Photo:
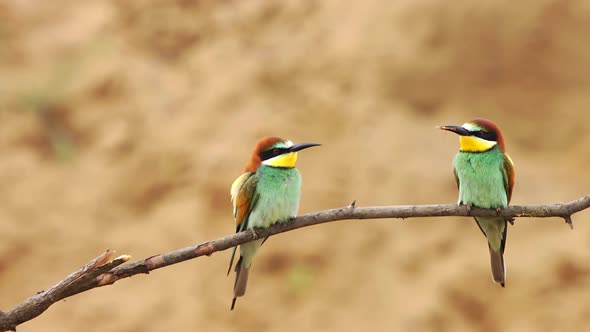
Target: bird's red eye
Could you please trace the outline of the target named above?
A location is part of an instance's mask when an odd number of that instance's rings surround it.
[[[274,150],[273,148],[273,153],[274,155],[278,155],[280,152],[280,150],[276,148]]]

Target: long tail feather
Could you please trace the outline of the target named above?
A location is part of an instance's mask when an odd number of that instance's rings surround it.
[[[477,223],[482,233],[487,237],[490,256],[490,260],[493,280],[498,283],[500,283],[502,287],[505,287],[506,273],[506,269],[503,256],[505,248],[507,233],[507,221],[501,218],[475,217]]]
[[[245,294],[248,280],[249,272],[249,268],[245,267],[243,263],[243,257],[241,256],[236,265],[236,278],[234,286],[234,296],[232,301],[231,310],[234,310],[235,304],[237,297],[241,297]]]
[[[489,249],[491,264],[492,276],[495,282],[500,283],[502,287],[505,287],[505,277],[506,277],[504,260],[502,253],[498,251],[494,251],[490,245]]]

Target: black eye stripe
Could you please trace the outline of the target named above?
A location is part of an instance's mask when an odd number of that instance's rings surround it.
[[[497,141],[497,136],[495,132],[479,131],[475,131],[477,132],[473,132],[472,135],[489,141]]]
[[[288,148],[272,148],[267,150],[263,151],[259,154],[260,159],[263,161],[277,156],[283,154],[290,152]]]

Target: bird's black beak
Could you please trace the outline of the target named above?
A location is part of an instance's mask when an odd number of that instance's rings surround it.
[[[298,143],[289,148],[290,153],[291,152],[295,152],[308,148],[316,146],[320,146],[322,144],[316,143]]]
[[[450,131],[462,136],[470,136],[471,134],[471,132],[461,126],[452,125],[449,125],[445,126],[439,126],[438,128],[442,130],[445,130]]]

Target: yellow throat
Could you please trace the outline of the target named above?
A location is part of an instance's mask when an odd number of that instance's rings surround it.
[[[481,138],[473,136],[460,136],[460,151],[467,152],[481,152],[489,150],[497,144],[498,142],[485,140]]]
[[[295,167],[295,166],[297,159],[297,153],[295,152],[291,152],[289,153],[283,154],[263,161],[262,164],[269,166],[276,167],[291,168]]]

